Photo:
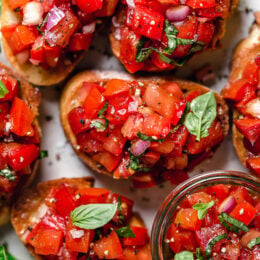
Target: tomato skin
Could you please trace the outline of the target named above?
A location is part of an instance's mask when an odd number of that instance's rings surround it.
[[[104,151],[102,142],[98,141],[99,140],[94,140],[90,134],[91,133],[82,133],[77,135],[77,142],[80,147],[80,149],[82,152],[91,153],[101,152]]]
[[[137,114],[130,115],[126,121],[125,122],[121,130],[122,133],[124,137],[131,140],[135,137],[136,137],[138,132],[139,132],[143,125],[144,119],[143,115],[136,113]]]
[[[129,167],[130,163],[130,159],[129,155],[124,155],[121,161],[115,170],[113,174],[113,178],[118,179],[127,179],[135,173],[135,171],[130,169]]]
[[[31,1],[29,0],[9,0],[8,2],[11,9],[14,10],[23,6],[27,3]]]
[[[148,8],[144,6],[137,5],[134,12],[132,24],[132,29],[137,33],[147,37],[151,39],[160,40],[162,35],[163,28],[164,18],[161,14]]]
[[[119,1],[120,0],[103,0],[103,5],[101,9],[101,10],[96,11],[95,14],[98,17],[103,17],[110,16],[114,14],[116,8]]]
[[[201,203],[210,203],[208,202],[212,201],[212,197],[206,193],[204,192],[196,192],[198,193],[194,193],[188,196],[187,199],[191,207],[196,204]]]
[[[250,169],[254,170],[254,171],[260,178],[260,157],[254,157],[247,159],[247,164]]]
[[[75,193],[80,195],[80,197],[78,200],[80,204],[99,203],[105,203],[110,192],[109,190],[102,188],[85,188],[75,191],[77,192]]]
[[[123,240],[123,244],[126,246],[141,246],[145,245],[148,241],[149,240],[148,235],[147,229],[142,227],[134,226],[132,226],[130,227],[134,234],[135,234],[135,238],[124,238]]]
[[[187,0],[186,3],[186,4],[192,8],[207,8],[214,7],[216,4],[215,0]]]
[[[121,94],[128,93],[130,88],[130,84],[127,81],[118,79],[111,79],[105,86],[105,92],[103,93],[104,97],[108,98],[112,98],[113,97]]]
[[[249,62],[248,63],[245,68],[243,72],[242,78],[246,79],[249,83],[253,85],[257,85],[257,84],[259,80],[259,75],[260,67],[256,64],[255,60]]]
[[[11,131],[17,135],[20,136],[33,136],[34,132],[34,130],[32,126],[32,121],[33,123],[34,116],[32,111],[24,101],[16,97],[13,102],[12,105],[10,112]]]
[[[243,202],[247,202],[251,204],[252,202],[251,196],[250,195],[248,191],[245,187],[232,187],[231,190],[230,195],[232,195],[235,199],[237,203]]]
[[[104,237],[94,243],[94,245],[93,249],[96,255],[101,259],[112,259],[119,258],[123,256],[123,249],[122,249],[120,241],[115,231],[113,231],[106,237]]]
[[[72,35],[69,45],[69,50],[73,52],[81,51],[85,51],[89,49],[90,46],[93,39],[93,36],[90,34],[76,33]]]
[[[98,10],[102,8],[103,2],[103,0],[76,0],[76,3],[79,8],[84,12],[89,13],[91,13]]]
[[[13,101],[15,97],[17,97],[19,93],[18,81],[14,78],[8,75],[0,75],[0,79],[5,86],[8,91],[8,93],[2,98],[0,98],[0,102],[9,101]]]
[[[193,231],[199,230],[202,224],[202,220],[200,220],[198,219],[198,215],[196,210],[191,208],[187,208],[185,209],[181,208],[176,215],[174,223],[180,226],[181,228]]]
[[[5,103],[0,103],[0,137],[5,136],[3,135],[8,134],[9,131],[6,131],[9,129],[6,129],[6,124],[9,120],[9,117],[8,117],[10,109],[10,104],[7,102],[3,102]]]
[[[207,193],[208,193],[212,196],[219,200],[221,202],[228,196],[229,192],[229,187],[223,184],[220,184],[212,186],[207,189]]]
[[[208,46],[213,38],[215,31],[215,27],[212,22],[207,22],[205,23],[199,23],[197,32],[198,36],[198,41],[204,42],[203,43],[207,46]]]
[[[257,212],[255,208],[250,204],[246,202],[240,202],[234,209],[230,214],[230,216],[242,222],[246,225],[249,225],[255,217]]]
[[[111,172],[116,168],[119,163],[121,159],[121,157],[119,156],[115,156],[108,152],[104,151],[94,155],[92,158],[103,166],[110,172]]]

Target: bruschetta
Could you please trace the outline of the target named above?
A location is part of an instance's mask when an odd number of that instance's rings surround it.
[[[229,100],[234,109],[233,114],[233,143],[237,154],[241,162],[253,172],[260,177],[260,99],[259,95],[260,73],[260,21],[259,24],[254,24],[251,29],[250,36],[239,43],[234,53],[228,85],[223,89],[223,97]]]
[[[17,234],[21,240],[35,259],[66,259],[71,260],[82,259],[124,259],[151,260],[148,232],[139,216],[132,211],[133,201],[120,195],[103,188],[92,188],[93,179],[89,178],[73,178],[71,179],[62,179],[39,183],[34,189],[26,190],[14,205],[12,211],[12,224]]]
[[[96,24],[96,20],[100,17],[108,16],[112,15],[119,0],[78,0],[74,1],[70,0],[66,1],[54,0],[2,0],[1,30],[3,37],[3,45],[5,53],[9,61],[16,71],[31,83],[40,86],[48,86],[57,84],[65,79],[74,68],[91,44],[95,30]]]
[[[140,71],[155,71],[170,70],[182,66],[194,55],[206,49],[215,49],[219,44],[225,33],[225,28],[226,20],[238,3],[238,0],[183,0],[175,0],[171,1],[165,0],[121,0],[121,7],[114,18],[110,36],[111,47],[114,54],[123,64],[128,72],[133,73]]]
[[[137,187],[151,187],[168,178],[177,179],[177,173],[183,177],[188,175],[183,170],[191,169],[196,163],[212,154],[215,147],[224,139],[228,131],[228,108],[221,96],[198,84],[192,82],[170,78],[146,77],[148,78],[133,77],[128,74],[110,71],[86,71],[77,75],[68,82],[61,97],[60,110],[61,121],[66,135],[79,157],[91,168],[97,172],[108,175],[116,179],[127,179],[131,177]]]
[[[38,164],[39,149],[41,138],[41,132],[37,118],[38,114],[38,107],[40,103],[41,97],[39,90],[34,88],[23,79],[12,73],[10,69],[1,64],[0,65],[0,198],[0,226],[9,221],[10,205],[13,199],[25,186],[29,185],[35,176]]]

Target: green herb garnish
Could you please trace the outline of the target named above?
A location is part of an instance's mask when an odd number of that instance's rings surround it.
[[[174,259],[175,260],[194,260],[194,257],[192,252],[188,251],[182,251],[182,252],[175,254]]]
[[[209,209],[213,206],[214,206],[215,202],[213,200],[208,203],[200,203],[193,205],[193,209],[197,210],[198,217],[200,220],[204,219],[204,218],[206,215]]]
[[[4,98],[9,92],[5,85],[2,81],[1,79],[0,82],[0,98]]]
[[[39,155],[38,159],[42,159],[48,157],[48,151],[46,150],[41,150],[39,153]]]
[[[115,231],[117,234],[119,238],[134,238],[136,237],[134,233],[130,227],[129,226],[125,226],[115,230]]]
[[[107,118],[103,115],[106,110],[108,107],[108,103],[106,102],[102,109],[101,108],[98,112],[98,117],[105,120],[105,124],[103,124],[100,122],[96,120],[95,120],[91,122],[91,126],[92,126],[102,131],[105,131],[107,128],[109,124],[109,122]]]
[[[3,246],[0,246],[0,260],[16,260],[12,255],[7,252],[5,245],[1,245]]]
[[[208,256],[210,256],[212,251],[213,246],[218,242],[223,239],[226,238],[227,238],[228,235],[225,233],[226,234],[219,235],[210,240],[210,241],[207,246],[205,251],[205,255]]]
[[[200,249],[201,248],[196,248],[196,260],[204,260],[204,257]]]
[[[11,182],[13,182],[16,178],[16,176],[14,175],[12,170],[8,168],[0,170],[0,175],[5,178],[9,180]]]
[[[253,249],[253,247],[260,244],[260,237],[258,237],[256,238],[251,240],[247,245],[247,246],[249,249]]]
[[[137,137],[141,139],[141,140],[153,142],[159,142],[161,143],[165,141],[167,137],[163,138],[157,138],[151,137],[141,133],[142,132],[138,132],[137,135]]]

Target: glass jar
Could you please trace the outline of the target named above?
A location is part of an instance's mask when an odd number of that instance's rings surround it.
[[[173,257],[169,257],[170,249],[165,240],[168,228],[172,220],[178,209],[177,206],[181,204],[188,195],[206,187],[215,185],[220,184],[232,185],[237,186],[243,186],[247,188],[249,192],[255,193],[260,195],[260,179],[256,177],[241,172],[225,171],[212,171],[195,176],[184,182],[175,188],[166,198],[159,209],[157,213],[154,221],[152,231],[151,240],[152,260],[166,260],[173,259]]]

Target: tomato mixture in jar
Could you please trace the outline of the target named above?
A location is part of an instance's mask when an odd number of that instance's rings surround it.
[[[70,111],[66,116],[72,132],[78,142],[74,148],[85,156],[89,156],[93,160],[98,163],[98,167],[116,179],[127,179],[133,175],[134,186],[139,188],[152,187],[164,180],[171,180],[174,185],[189,177],[185,171],[210,155],[216,146],[222,141],[227,133],[224,122],[225,115],[220,104],[216,101],[215,94],[201,87],[182,90],[178,83],[161,80],[135,81],[112,79],[101,82],[84,82],[69,100],[70,108],[66,111]]]
[[[9,6],[19,17],[18,22],[14,24],[2,27],[1,31],[7,42],[17,59],[19,63],[29,62],[36,66],[39,65],[46,69],[55,68],[60,63],[69,63],[78,59],[82,53],[88,49],[92,41],[95,30],[96,22],[96,17],[111,16],[119,0],[78,0],[74,1],[70,0],[9,0]]]
[[[242,135],[243,140],[243,144],[247,151],[246,159],[246,163],[249,169],[251,170],[260,177],[260,114],[259,109],[260,103],[259,90],[260,68],[260,53],[258,56],[248,62],[245,67],[241,74],[240,78],[234,81],[230,81],[228,86],[223,91],[223,97],[231,101],[233,105],[236,110],[234,113],[234,123],[236,127]]]
[[[12,196],[16,191],[16,187],[24,183],[24,180],[30,179],[30,175],[34,173],[35,162],[38,158],[40,154],[39,150],[40,140],[39,126],[36,120],[37,112],[37,105],[39,105],[40,99],[38,90],[34,90],[32,86],[25,86],[21,86],[19,81],[11,75],[5,69],[1,68],[0,71],[0,186],[1,204],[10,200]]]
[[[25,239],[28,244],[33,247],[35,254],[42,256],[42,259],[48,259],[52,260],[56,259],[83,260],[91,259],[95,260],[99,259],[142,260],[151,260],[148,232],[141,221],[132,211],[133,201],[129,199],[103,188],[76,187],[62,182],[47,190],[47,196],[44,203],[40,208],[45,208],[45,214],[35,223],[28,227],[28,231]]]
[[[260,259],[260,199],[259,194],[251,193],[244,187],[240,186],[219,184],[202,189],[187,196],[185,200],[177,207],[177,210],[167,231],[166,239],[164,241],[165,247],[170,249],[174,259],[205,259],[252,260]]]
[[[113,50],[129,72],[134,73],[141,70],[152,71],[167,70],[182,66],[196,53],[203,51],[205,49],[215,47],[220,37],[218,35],[223,25],[223,21],[229,14],[232,4],[230,0],[188,0],[184,1],[174,0],[170,1],[160,0],[121,0],[122,6],[113,23],[113,34],[111,40]]]

